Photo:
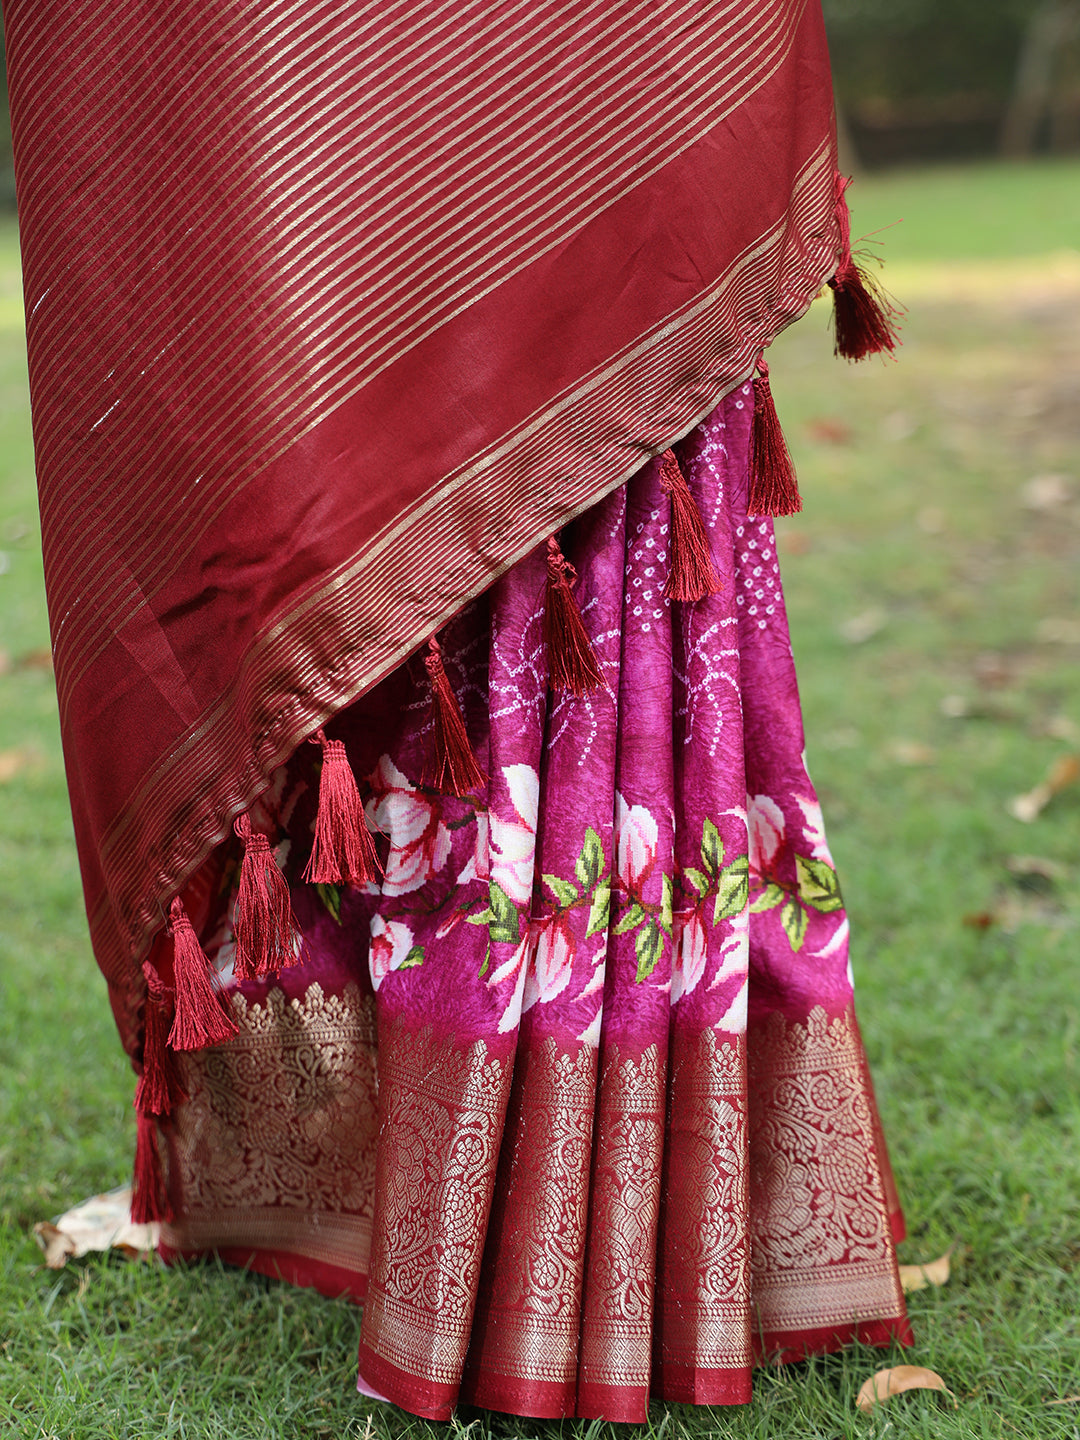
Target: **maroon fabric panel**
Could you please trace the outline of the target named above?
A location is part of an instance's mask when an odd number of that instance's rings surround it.
[[[820,13],[802,0],[755,0],[744,6],[614,5],[569,12],[555,4],[462,7],[455,17],[372,0],[247,8],[189,0],[158,13],[130,0],[103,12],[65,0],[12,0],[6,12],[44,545],[65,749],[92,933],[129,1046],[142,984],[132,962],[161,923],[163,907],[306,732],[387,674],[414,646],[553,527],[600,497],[704,414],[836,266],[838,235],[832,209],[832,100]]]

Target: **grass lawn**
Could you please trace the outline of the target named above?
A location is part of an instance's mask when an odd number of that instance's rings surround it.
[[[759,1437],[1080,1437],[1080,1155],[1078,1144],[1080,784],[1064,790],[1029,824],[1006,807],[1080,744],[1080,165],[946,169],[861,179],[852,193],[855,234],[881,228],[889,285],[909,307],[899,364],[834,361],[822,303],[770,353],[774,394],[800,470],[806,513],[782,525],[782,553],[812,761],[850,909],[862,1020],[910,1229],[902,1259],[930,1260],[955,1243],[953,1279],[909,1297],[918,1344],[909,1356],[862,1350],[783,1370],[758,1371],[754,1403],[737,1412],[656,1406],[645,1435]],[[182,1274],[105,1256],[45,1271],[29,1230],[33,1222],[126,1179],[133,1147],[132,1086],[86,937],[55,711],[34,492],[14,227],[0,230],[0,1270],[0,1431],[18,1436],[110,1440],[353,1436],[614,1437],[621,1428],[588,1422],[547,1423],[468,1413],[448,1427],[374,1410],[353,1392],[357,1311],[211,1264]],[[905,1361],[937,1369],[955,1395],[955,1409],[924,1393],[897,1398],[868,1418],[853,1406],[859,1384],[880,1365]]]

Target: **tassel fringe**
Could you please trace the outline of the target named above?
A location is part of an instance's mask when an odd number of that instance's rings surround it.
[[[266,835],[252,830],[249,818],[242,814],[235,823],[235,832],[245,843],[245,852],[240,874],[235,917],[236,950],[234,969],[237,978],[246,980],[272,973],[297,963],[296,933],[292,915],[288,887],[275,861]],[[322,812],[322,785],[320,785],[320,812]]]
[[[428,641],[428,652],[424,661],[430,681],[432,696],[431,716],[433,727],[432,751],[424,781],[436,790],[462,798],[479,789],[486,779],[471,747],[459,704],[446,674],[438,641],[433,635]]]
[[[548,539],[548,573],[543,621],[543,636],[546,649],[549,684],[553,690],[569,691],[578,696],[604,687],[605,683],[595,652],[584,625],[580,609],[570,587],[576,579],[576,571],[563,554],[555,537]]]
[[[170,928],[174,942],[175,1013],[167,1044],[179,1051],[197,1050],[228,1040],[238,1032],[238,1027],[225,1008],[226,1004],[215,975],[199,943],[181,900],[177,897],[172,903],[170,911]]]
[[[151,963],[147,961],[142,966],[148,989],[145,1007],[142,1072],[137,1085],[134,1102],[136,1108],[142,1115],[169,1116],[187,1097],[177,1072],[175,1057],[168,1045],[171,1004],[168,991]]]
[[[753,379],[754,405],[749,456],[750,476],[748,514],[782,516],[798,513],[803,508],[795,470],[775,408],[768,377],[768,366],[762,355],[758,363],[759,375]]]
[[[139,1112],[137,1116],[137,1136],[130,1212],[132,1223],[145,1224],[172,1220],[174,1216],[167,1193],[159,1150],[157,1121],[153,1116]]]
[[[322,748],[323,764],[320,778],[318,809],[311,853],[302,877],[309,883],[362,886],[376,882],[382,871],[372,835],[367,826],[363,804],[343,742],[328,738],[321,728],[315,737]]]
[[[854,361],[887,351],[892,355],[899,342],[897,318],[903,313],[889,298],[873,275],[857,263],[851,248],[850,217],[845,192],[850,180],[837,173],[835,180],[835,211],[841,234],[841,251],[836,273],[828,283],[834,292],[834,322],[835,354]]]
[[[698,506],[690,490],[673,451],[669,449],[662,454],[660,466],[660,487],[671,497],[672,519],[669,574],[662,593],[669,599],[684,602],[693,602],[718,592],[722,587],[712,559],[707,532]]]

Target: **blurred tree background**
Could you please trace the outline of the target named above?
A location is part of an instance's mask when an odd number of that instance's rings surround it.
[[[824,0],[843,136],[851,150],[847,165],[879,166],[936,159],[952,160],[1000,154],[1017,157],[1038,153],[1080,151],[1080,3],[1076,0],[855,0]]]
[[[874,168],[910,162],[1080,151],[1080,0],[822,0],[833,55],[844,169]],[[0,209],[13,209],[15,201],[10,124],[6,99],[6,66],[0,51],[0,82],[4,94],[0,114]]]

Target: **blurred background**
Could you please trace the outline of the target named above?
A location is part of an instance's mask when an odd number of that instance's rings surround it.
[[[809,751],[849,909],[860,1013],[910,1230],[901,1258],[913,1263],[951,1254],[951,1279],[909,1296],[918,1343],[909,1359],[943,1374],[957,1408],[916,1396],[881,1427],[852,1410],[858,1384],[888,1359],[858,1351],[758,1376],[754,1406],[723,1418],[725,1435],[831,1439],[843,1431],[958,1437],[1080,1436],[1080,984],[1080,82],[1080,0],[825,0],[855,237],[906,313],[898,359],[850,366],[833,358],[826,300],[770,350],[774,394],[801,479],[806,511],[778,528]],[[234,1271],[167,1276],[115,1260],[43,1273],[31,1224],[127,1179],[134,1142],[131,1080],[87,941],[56,718],[35,495],[9,131],[0,125],[0,1130],[0,1415],[21,1435],[359,1435],[350,1385],[357,1313]],[[209,1419],[204,1381],[216,1335],[226,1338]],[[678,1414],[671,1435],[717,1434],[713,1419]],[[239,1322],[261,1337],[255,1347],[235,1338]],[[498,1422],[492,1435],[526,1434],[516,1423]],[[468,1433],[485,1440],[489,1416]]]
[[[822,0],[831,47],[846,170],[929,161],[1076,153],[1080,150],[1080,0]],[[14,182],[5,84],[0,134],[0,206],[14,208]]]

